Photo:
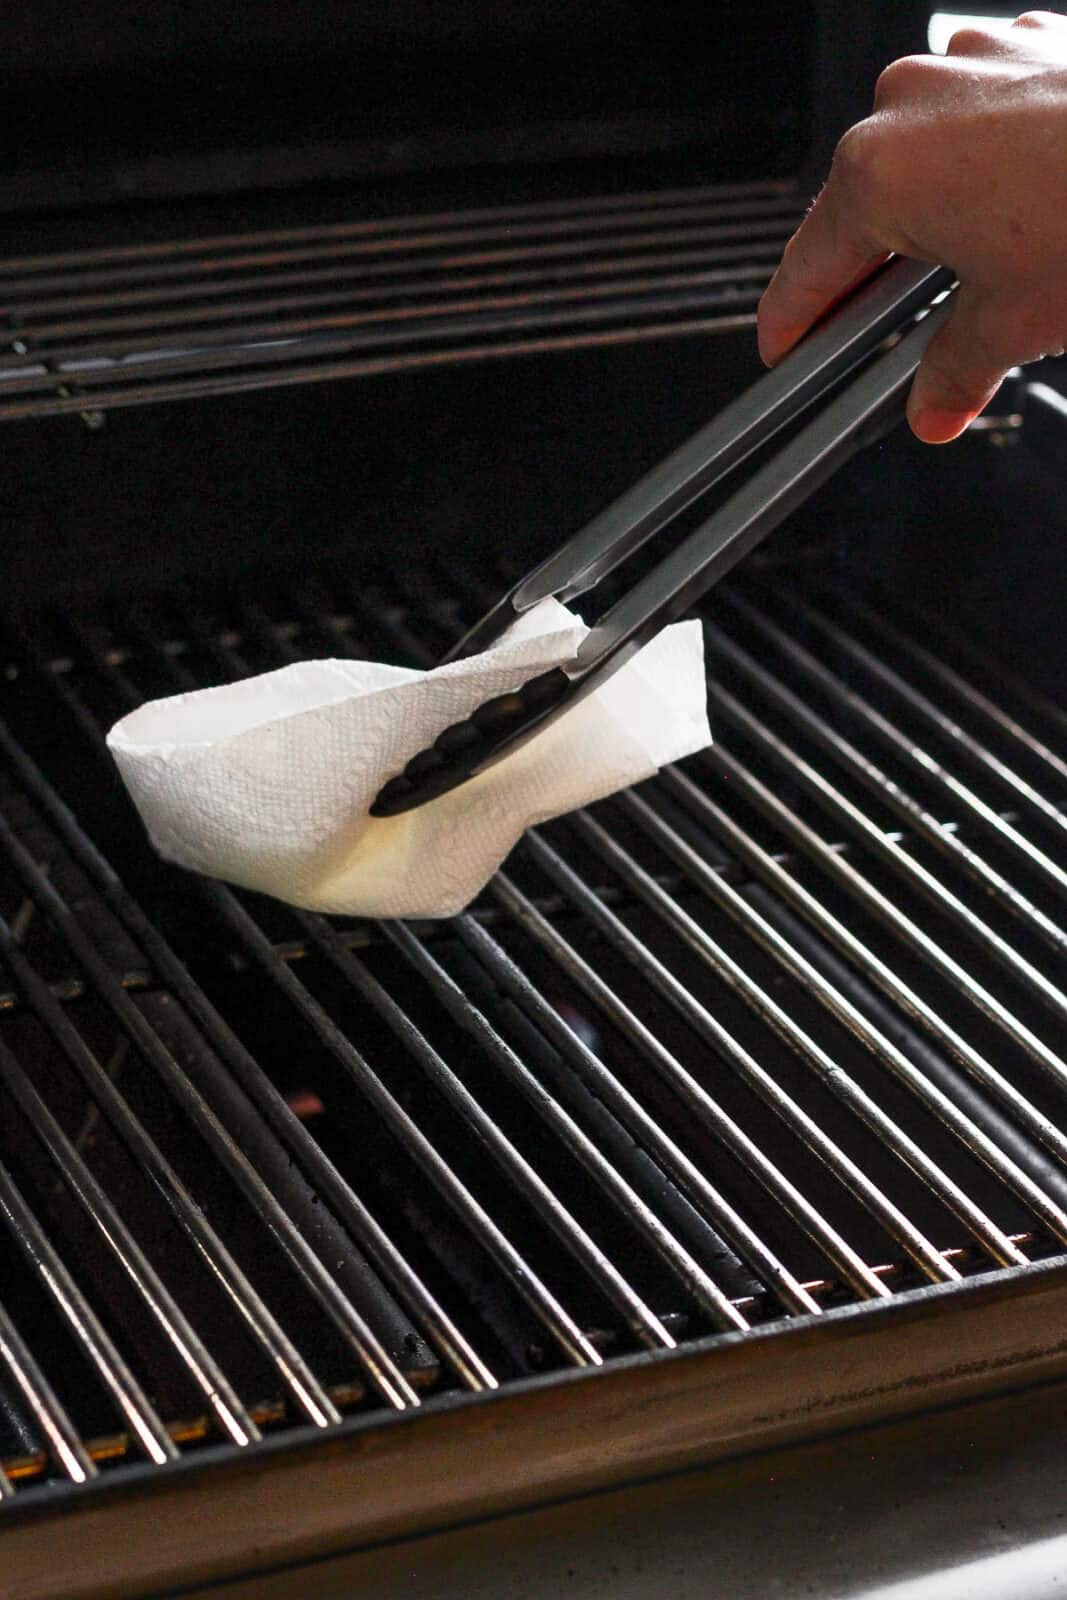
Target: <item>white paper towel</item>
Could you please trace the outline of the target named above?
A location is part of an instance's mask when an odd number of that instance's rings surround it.
[[[383,783],[448,726],[469,716],[482,703],[573,657],[588,631],[576,616],[550,599],[519,620],[497,646],[481,655],[424,672],[362,661],[322,660],[299,663],[237,683],[150,702],[114,725],[107,742],[159,854],[181,866],[262,891],[304,908],[366,916],[432,918],[456,914],[473,899],[527,827],[608,795],[709,744],[701,626],[696,620],[669,627],[597,691],[531,742],[449,795],[395,818],[371,818],[368,810]]]

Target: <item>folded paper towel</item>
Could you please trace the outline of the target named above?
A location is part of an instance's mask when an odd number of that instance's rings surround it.
[[[361,660],[305,661],[238,683],[149,702],[112,727],[108,744],[158,852],[178,865],[265,892],[304,908],[364,916],[434,918],[456,914],[473,899],[527,827],[615,792],[709,743],[701,625],[694,620],[669,627],[601,687],[543,733],[459,789],[394,818],[370,818],[369,809],[382,785],[448,726],[469,716],[481,703],[573,658],[588,630],[572,612],[549,599],[521,618],[495,647],[481,654],[425,673]]]

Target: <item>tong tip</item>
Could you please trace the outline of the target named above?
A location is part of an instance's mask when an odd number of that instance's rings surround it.
[[[402,772],[389,779],[379,792],[369,811],[375,818],[397,816],[451,791],[511,749],[521,739],[539,728],[550,715],[561,708],[572,682],[560,668],[551,668],[516,689],[496,696],[477,708],[470,717],[445,728],[430,745],[409,759]]]

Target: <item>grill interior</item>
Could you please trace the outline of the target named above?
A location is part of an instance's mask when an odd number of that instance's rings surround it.
[[[871,1301],[1064,1254],[1067,1243],[1067,997],[1063,989],[1067,716],[945,630],[940,618],[886,596],[869,605],[833,575],[751,563],[705,610],[715,748],[635,791],[531,833],[468,914],[444,924],[367,924],[310,915],[166,868],[149,851],[101,742],[112,721],[142,699],[267,669],[300,656],[366,654],[424,666],[498,593],[507,572],[428,564],[377,590],[333,579],[306,591],[264,589],[254,600],[184,589],[111,612],[82,610],[8,637],[4,648],[0,873],[0,1208],[9,1243],[0,1256],[0,1492],[17,1500],[190,1454],[239,1450],[272,1433],[335,1426],[343,1414],[433,1406],[437,1399]]]
[[[386,220],[332,221],[297,227],[10,258],[0,263],[0,308],[9,347],[0,360],[0,419],[79,412],[94,424],[109,409],[155,402],[559,351],[719,332],[751,323],[760,293],[804,209],[795,183],[764,181],[418,214]]]

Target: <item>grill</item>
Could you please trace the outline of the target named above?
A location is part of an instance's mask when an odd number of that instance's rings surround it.
[[[713,748],[650,783],[530,833],[463,917],[406,925],[317,916],[168,868],[151,852],[103,742],[108,727],[141,701],[325,655],[431,664],[513,579],[750,381],[756,302],[844,127],[864,112],[876,70],[923,43],[928,7],[758,6],[732,31],[707,6],[335,5],[248,8],[236,0],[123,12],[85,0],[74,27],[51,28],[37,0],[7,27],[19,157],[0,181],[0,419],[10,421],[0,642],[0,1590],[6,1600],[86,1600],[177,1591],[458,1525],[747,1453],[758,1477],[774,1446],[833,1434],[826,1494],[844,1431],[1061,1379],[1067,1369],[1067,719],[1062,702],[1062,396],[1025,380],[949,454],[909,450],[899,434],[852,463],[704,608]],[[945,1501],[938,1522],[892,1535],[941,1559]],[[877,1575],[877,1538],[864,1513],[864,1587]],[[774,1511],[763,1503],[751,1539],[775,1545]]]
[[[88,608],[11,633],[4,648],[0,1046],[0,1208],[8,1241],[0,1271],[0,1493],[29,1538],[57,1506],[112,1506],[126,1487],[177,1486],[332,1438],[386,1441],[423,1502],[439,1429],[483,1426],[509,1394],[546,1428],[597,1430],[598,1392],[627,1407],[669,1392],[692,1411],[703,1450],[930,1392],[945,1397],[993,1372],[1041,1372],[1060,1358],[1067,1217],[1067,996],[1063,988],[1065,713],[900,598],[863,599],[829,567],[785,568],[770,557],[713,597],[705,614],[715,748],[635,791],[531,833],[468,914],[443,924],[371,924],[319,917],[169,870],[150,856],[102,744],[109,723],[141,700],[318,655],[369,654],[426,666],[499,590],[508,572],[427,565],[380,589],[330,582],[234,598],[187,588],[111,612]],[[684,1458],[694,1444],[632,1426],[615,1453],[628,1469]],[[517,1411],[518,1482],[559,1481],[559,1458],[541,1468]],[[355,1456],[352,1482],[373,1501],[371,1455]],[[610,1452],[570,1484],[615,1470]],[[364,1527],[394,1526],[370,1505]]]
[[[759,296],[804,206],[795,184],[767,181],[426,214],[380,221],[320,223],[313,226],[7,259],[0,266],[0,314],[8,333],[8,351],[0,360],[0,419],[79,412],[93,422],[115,407],[542,353],[726,331],[751,324]]]

